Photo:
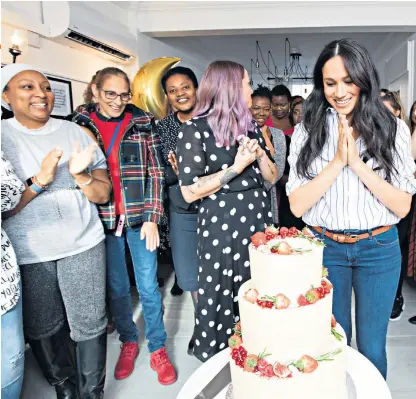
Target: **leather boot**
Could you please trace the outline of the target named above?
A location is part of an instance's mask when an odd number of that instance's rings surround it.
[[[106,372],[107,333],[105,333],[100,336],[89,340],[77,343],[76,350],[77,378],[77,382],[79,399],[100,399],[104,397],[104,388]]]
[[[50,384],[55,387],[57,399],[77,399],[76,384],[75,359],[75,344],[70,337],[68,328],[65,327],[52,336],[39,340],[28,340],[33,354],[41,369],[45,377]]]

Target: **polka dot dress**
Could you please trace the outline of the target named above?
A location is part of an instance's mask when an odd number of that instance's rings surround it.
[[[198,224],[199,289],[195,331],[196,336],[194,354],[200,360],[205,361],[226,347],[235,322],[239,321],[238,298],[238,291],[241,285],[250,278],[250,266],[248,250],[251,235],[258,231],[263,231],[266,225],[272,223],[272,216],[269,199],[263,188],[263,180],[257,163],[255,162],[217,192],[203,199],[199,207]],[[205,117],[199,117],[187,122],[182,126],[178,136],[177,150],[180,184],[186,186],[194,184],[201,177],[210,175],[225,169],[232,165],[237,152],[237,146],[223,147],[218,145]],[[249,133],[249,138],[257,138],[261,146],[265,149],[265,145],[260,132]]]

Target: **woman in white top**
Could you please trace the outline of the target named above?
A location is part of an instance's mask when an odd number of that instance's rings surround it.
[[[1,69],[2,105],[12,110],[15,117],[1,122],[2,148],[6,158],[11,162],[19,179],[26,182],[29,189],[25,190],[19,203],[2,225],[13,243],[21,273],[24,333],[41,368],[49,383],[55,387],[58,399],[102,399],[105,376],[106,354],[106,330],[107,322],[105,308],[106,277],[105,237],[95,204],[108,202],[111,189],[104,155],[90,136],[75,123],[49,118],[54,106],[54,96],[47,78],[33,67],[22,64],[10,64]]]
[[[356,336],[358,349],[376,366],[385,378],[387,373],[386,342],[388,322],[398,283],[401,259],[396,224],[409,212],[412,193],[416,192],[416,182],[413,175],[415,168],[410,149],[410,132],[404,122],[395,118],[383,104],[379,95],[379,76],[367,51],[358,43],[347,38],[329,43],[321,53],[314,68],[314,89],[304,106],[304,121],[298,125],[292,138],[289,161],[291,167],[287,191],[292,211],[325,240],[326,247],[324,253],[324,266],[328,268],[330,279],[334,285],[333,313],[344,329],[351,343],[351,295],[354,288],[356,309]]]

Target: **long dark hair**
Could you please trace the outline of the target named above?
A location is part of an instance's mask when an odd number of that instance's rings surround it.
[[[412,136],[415,131],[416,127],[416,123],[414,122],[413,121],[412,116],[413,118],[413,113],[416,106],[416,101],[415,101],[412,106],[410,110],[409,119],[409,125]]]
[[[336,56],[341,56],[344,62],[345,67],[353,83],[360,88],[360,93],[358,103],[353,111],[351,124],[354,129],[359,132],[368,150],[363,155],[363,159],[374,159],[380,171],[384,171],[387,181],[391,182],[391,175],[395,169],[393,163],[393,155],[396,150],[395,143],[397,124],[396,119],[383,103],[380,94],[380,85],[379,76],[367,50],[356,41],[349,39],[334,40],[326,46],[319,56],[315,65],[313,74],[314,84],[314,89],[304,104],[303,115],[304,127],[308,133],[308,137],[300,152],[296,168],[299,175],[310,179],[314,178],[309,169],[314,160],[321,157],[323,148],[330,133],[326,121],[327,110],[330,106],[325,96],[322,70],[327,61]]]

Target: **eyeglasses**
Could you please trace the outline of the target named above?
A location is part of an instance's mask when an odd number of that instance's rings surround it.
[[[113,91],[107,91],[98,86],[96,87],[98,88],[104,92],[106,98],[110,100],[114,100],[118,98],[119,96],[122,102],[126,102],[130,101],[132,96],[131,93],[123,93],[119,94]]]

